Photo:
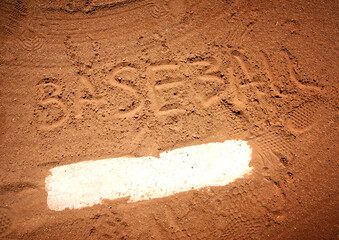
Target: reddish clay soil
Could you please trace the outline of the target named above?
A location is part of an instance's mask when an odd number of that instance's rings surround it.
[[[0,8],[0,239],[7,239],[292,239],[339,239],[338,224],[338,70],[338,1],[332,0],[212,0],[88,0],[1,0]],[[230,139],[248,140],[253,149],[252,161],[253,173],[226,186],[190,191],[164,198],[130,203],[124,199],[77,210],[52,211],[47,207],[44,181],[52,167],[84,161],[125,156],[157,156],[160,152],[186,146],[224,141]]]

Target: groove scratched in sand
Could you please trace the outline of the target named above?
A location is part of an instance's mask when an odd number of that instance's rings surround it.
[[[151,157],[130,158],[126,157],[83,162],[57,167],[50,170],[51,175],[46,178],[45,183],[48,194],[47,203],[49,208],[53,210],[60,211],[67,208],[76,209],[101,203],[103,199],[108,199],[112,200],[121,198],[128,197],[130,202],[166,197],[178,193],[210,186],[223,186],[251,172],[251,167],[249,167],[252,151],[246,141],[234,140],[228,140],[222,143],[211,143],[181,148],[166,152],[161,153],[159,158]]]

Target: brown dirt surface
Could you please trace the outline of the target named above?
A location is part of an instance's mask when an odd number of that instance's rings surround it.
[[[338,0],[251,0],[88,0],[1,0],[0,8],[0,239],[239,239],[339,239],[338,202],[338,46]],[[82,161],[127,156],[158,156],[161,152],[185,146],[224,141],[230,139],[247,140],[253,149],[252,161],[253,173],[226,186],[184,192],[165,198],[129,203],[124,199],[77,210],[53,211],[48,209],[44,181],[53,167]]]

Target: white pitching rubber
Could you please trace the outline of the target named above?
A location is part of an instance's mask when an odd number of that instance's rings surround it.
[[[72,209],[77,209],[101,203],[103,199],[108,199],[112,200],[121,198],[128,197],[130,202],[164,197],[178,193],[210,186],[224,186],[245,175],[251,173],[251,167],[249,167],[252,151],[246,141],[234,140],[228,140],[222,143],[214,143],[192,146],[161,153],[160,158],[150,157],[130,158],[126,157],[91,161],[86,161],[73,164],[56,167],[50,170],[51,174],[45,180],[45,185],[48,195],[47,202],[48,206],[51,210],[60,211],[67,208]]]

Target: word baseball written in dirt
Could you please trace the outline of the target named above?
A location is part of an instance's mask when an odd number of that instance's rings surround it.
[[[161,64],[151,64],[144,69],[127,63],[121,63],[106,72],[93,84],[95,80],[88,76],[80,75],[73,91],[68,93],[65,85],[55,78],[47,78],[40,81],[38,85],[39,98],[38,109],[39,120],[41,129],[50,130],[59,126],[66,122],[68,118],[83,119],[92,112],[98,119],[105,120],[116,118],[128,118],[133,117],[145,110],[158,117],[179,114],[198,108],[207,109],[225,99],[238,110],[245,104],[253,104],[246,94],[250,90],[259,98],[264,94],[265,88],[279,97],[284,97],[275,84],[266,54],[261,52],[263,63],[266,73],[260,80],[252,73],[248,62],[242,53],[234,50],[233,55],[235,66],[224,67],[224,70],[220,70],[222,63],[220,59],[213,57],[191,59],[184,62],[172,62]],[[305,90],[319,90],[313,86],[305,86],[298,80],[288,52],[285,53],[289,69],[289,74],[292,84],[297,88]]]

